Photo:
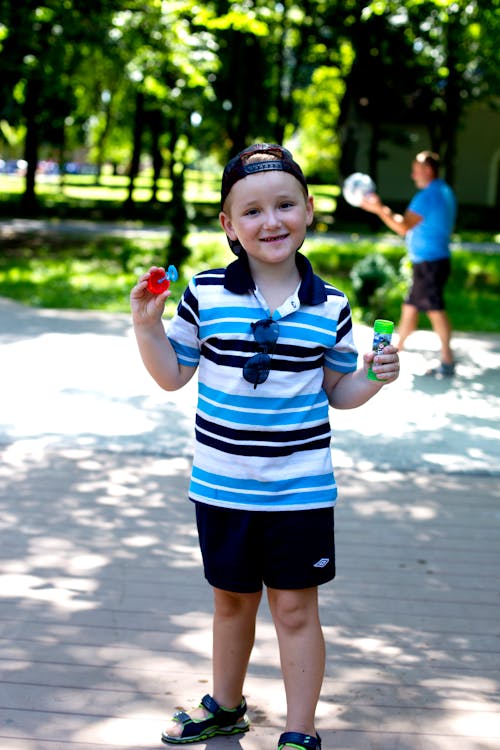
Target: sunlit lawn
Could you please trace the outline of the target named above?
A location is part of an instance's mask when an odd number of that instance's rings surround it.
[[[2,241],[0,260],[0,294],[35,307],[83,309],[129,312],[129,293],[138,276],[151,265],[162,265],[167,261],[165,239],[151,238],[134,240],[112,237],[97,237],[89,240],[59,236],[49,239],[33,236]],[[500,333],[500,319],[498,315],[500,300],[500,255],[454,251],[453,259],[454,272],[448,287],[449,310],[456,330]],[[318,273],[348,294],[353,304],[355,319],[361,320],[363,311],[356,306],[350,274],[353,265],[368,254],[375,252],[383,254],[397,270],[405,249],[387,243],[356,239],[352,242],[341,242],[316,234],[307,241],[304,248]],[[173,313],[185,286],[194,273],[207,268],[227,265],[233,258],[222,232],[198,231],[189,235],[187,244],[191,252],[181,271],[181,279],[172,287],[173,294],[167,308],[167,316]],[[383,301],[385,317],[397,319],[404,289],[401,281]],[[371,315],[365,311],[365,319]]]
[[[163,238],[134,239],[99,237],[93,239],[53,235],[49,238],[30,236],[2,240],[0,266],[0,294],[37,307],[88,309],[127,312],[129,291],[139,274],[153,264],[162,266],[166,261],[167,227]],[[460,250],[453,253],[454,273],[449,283],[447,297],[455,330],[500,332],[499,304],[500,300],[500,254],[472,253]],[[396,271],[404,254],[403,246],[394,242],[394,237],[382,234],[379,239],[353,234],[351,240],[341,241],[317,231],[304,246],[318,273],[346,292],[353,303],[355,318],[360,319],[364,312],[356,306],[350,273],[355,263],[367,255],[376,252],[387,258]],[[94,175],[66,175],[62,188],[59,176],[45,176],[37,180],[37,193],[48,204],[96,205],[105,202],[121,205],[128,195],[128,176],[104,175],[97,186]],[[206,268],[226,265],[233,258],[221,231],[193,231],[186,242],[191,252],[167,308],[167,315],[173,312],[184,287],[193,273]],[[213,224],[215,228],[219,198],[219,176],[191,170],[187,172],[186,195],[188,204],[201,202],[213,209]],[[333,186],[311,186],[317,212],[333,215],[340,188]],[[404,292],[404,284],[401,279],[382,301],[384,315],[397,319]],[[0,175],[0,194],[19,195],[24,188],[24,179],[17,175]],[[150,175],[141,175],[136,182],[134,200],[139,203],[149,201],[151,194]],[[165,204],[171,199],[169,181],[162,179],[159,183],[159,200]],[[473,232],[454,239],[494,240],[490,234]],[[371,312],[364,310],[365,319]]]
[[[65,175],[62,181],[59,175],[40,175],[36,181],[36,192],[39,197],[61,201],[68,199],[87,201],[123,203],[127,198],[129,179],[124,175],[103,175],[97,185],[95,175]],[[218,178],[208,176],[198,172],[189,171],[187,176],[186,197],[188,202],[206,201],[217,203],[219,196]],[[20,175],[8,175],[0,174],[0,195],[20,195],[24,189],[24,177]],[[142,174],[136,180],[132,199],[138,203],[149,201],[151,197],[151,176]],[[170,182],[162,177],[158,182],[157,198],[161,202],[168,202],[171,198]]]
[[[88,202],[124,203],[128,195],[128,176],[103,175],[97,185],[95,175],[65,175],[63,182],[58,175],[43,175],[36,178],[36,193],[42,199],[60,203],[66,200]],[[213,203],[215,216],[220,195],[218,175],[210,175],[188,169],[187,174],[185,196],[188,203]],[[314,191],[316,211],[333,214],[339,190],[338,186],[320,186]],[[24,189],[24,178],[19,175],[0,175],[0,194],[15,196],[20,195]],[[133,202],[144,203],[151,199],[151,175],[141,175],[136,179],[133,194]],[[161,178],[158,182],[157,198],[161,202],[166,203],[171,200],[171,189],[169,180]]]

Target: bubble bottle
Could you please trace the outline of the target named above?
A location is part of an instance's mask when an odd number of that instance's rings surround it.
[[[372,351],[376,354],[381,353],[383,349],[391,343],[392,334],[394,330],[394,322],[388,320],[378,319],[374,322]],[[377,375],[373,371],[370,365],[367,375],[368,379],[378,381]]]

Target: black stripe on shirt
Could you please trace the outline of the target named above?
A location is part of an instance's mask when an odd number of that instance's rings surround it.
[[[287,456],[297,453],[312,450],[321,450],[329,447],[330,443],[330,437],[309,442],[291,445],[282,445],[278,446],[254,444],[242,444],[220,441],[215,437],[196,430],[196,441],[227,454],[246,456],[265,457],[274,457]]]

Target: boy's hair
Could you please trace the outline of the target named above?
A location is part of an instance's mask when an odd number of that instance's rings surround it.
[[[428,166],[432,169],[434,176],[437,176],[439,172],[440,162],[440,158],[438,154],[429,150],[424,150],[416,155],[415,160],[419,163],[424,164]]]
[[[293,175],[299,181],[307,196],[308,192],[307,182],[299,165],[294,161],[291,153],[283,147],[277,144],[258,143],[244,149],[229,161],[223,172],[221,190],[221,207],[223,208],[228,195],[234,184],[248,175],[260,172],[273,170],[284,171]]]

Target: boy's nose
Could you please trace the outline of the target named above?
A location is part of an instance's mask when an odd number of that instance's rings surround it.
[[[276,213],[274,210],[270,210],[265,213],[264,219],[264,223],[267,228],[276,227],[279,223],[279,221]]]

